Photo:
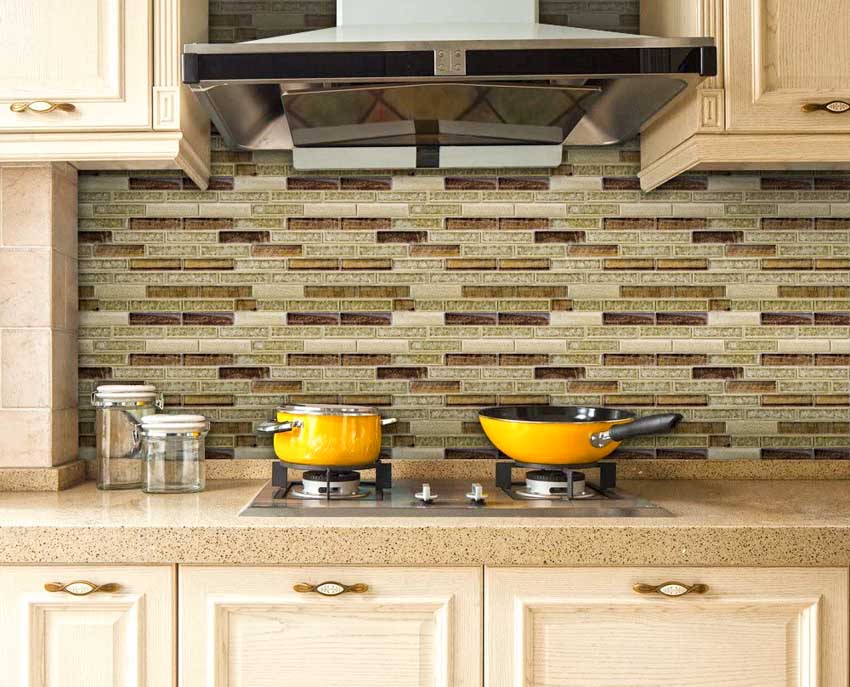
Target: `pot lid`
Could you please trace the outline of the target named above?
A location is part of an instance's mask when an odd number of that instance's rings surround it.
[[[277,410],[284,413],[293,414],[327,416],[381,416],[376,408],[367,406],[323,404],[316,404],[314,405],[289,405],[279,406]]]

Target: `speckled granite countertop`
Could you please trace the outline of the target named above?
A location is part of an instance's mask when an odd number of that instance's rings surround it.
[[[627,481],[621,486],[666,508],[675,517],[651,519],[473,518],[240,518],[237,514],[263,483],[257,480],[211,480],[207,491],[199,495],[151,496],[138,492],[98,492],[90,482],[60,493],[0,493],[0,563],[203,563],[218,564],[533,565],[672,565],[805,566],[850,565],[850,481]]]

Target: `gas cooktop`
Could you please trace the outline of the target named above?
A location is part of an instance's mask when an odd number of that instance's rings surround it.
[[[272,478],[239,515],[269,517],[655,517],[670,517],[668,511],[642,498],[622,491],[616,487],[616,463],[603,463],[565,468],[543,465],[519,464],[509,460],[496,463],[494,479],[471,483],[455,480],[392,480],[391,463],[380,462],[362,468],[375,469],[375,480],[362,481],[359,472],[350,468],[321,468],[274,463]],[[512,476],[515,468],[527,469],[524,480],[515,481]],[[587,480],[585,470],[599,470],[597,482]],[[303,470],[299,479],[292,479],[291,468]]]

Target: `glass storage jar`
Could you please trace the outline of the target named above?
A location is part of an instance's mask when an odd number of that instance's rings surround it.
[[[156,414],[163,408],[163,401],[153,385],[111,385],[99,385],[92,395],[91,402],[95,409],[97,488],[105,490],[139,488],[143,480],[143,460],[137,429],[142,418]]]
[[[141,428],[145,468],[143,490],[148,493],[189,493],[202,491],[205,486],[205,438],[209,430],[209,421],[203,415],[168,415],[162,414],[143,418]]]

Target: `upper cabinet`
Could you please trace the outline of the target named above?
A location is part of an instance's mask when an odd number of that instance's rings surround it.
[[[811,4],[786,0],[643,0],[641,11],[642,33],[665,35],[698,35],[715,37],[721,54],[718,76],[706,81],[648,127],[642,134],[642,187],[650,190],[687,170],[734,170],[850,168],[850,45],[845,38],[850,32],[850,4],[843,0],[821,0],[814,9]]]
[[[804,110],[805,106],[826,104],[835,99],[850,98],[850,43],[847,39],[850,28],[850,5],[844,0],[821,0],[815,9],[809,3],[784,0],[757,0],[748,2],[727,3],[727,130],[731,132],[850,133],[850,112],[843,114]]]
[[[205,188],[209,175],[209,122],[188,89],[182,85],[180,54],[184,43],[207,39],[208,0],[71,0],[36,2],[29,0],[7,0],[0,4],[0,60],[5,67],[0,75],[0,162],[67,161],[82,169],[135,168],[180,168],[200,186]]]
[[[34,3],[30,0],[12,0],[1,9],[4,40],[0,45],[0,58],[5,66],[0,75],[0,92],[3,106],[0,110],[0,126],[5,131],[51,131],[89,129],[145,129],[151,127],[151,19],[149,5],[144,2],[116,2],[112,0],[80,0]],[[49,105],[55,105],[56,109],[48,113]]]

